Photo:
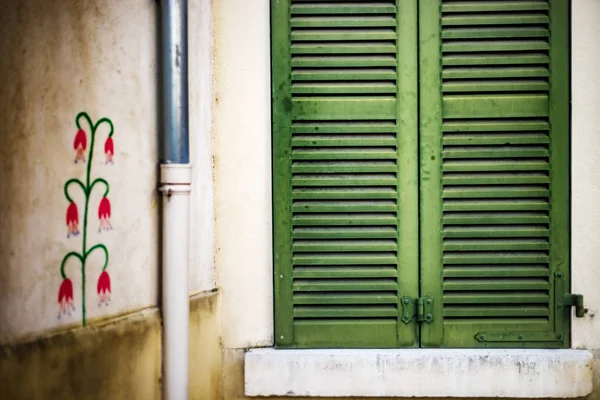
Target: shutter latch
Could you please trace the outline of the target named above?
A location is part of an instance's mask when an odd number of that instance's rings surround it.
[[[433,321],[433,297],[429,296],[420,297],[415,299],[409,296],[404,296],[401,301],[403,310],[402,321],[407,324],[411,322],[414,317],[416,317],[416,321],[429,323]]]
[[[559,302],[557,305],[558,308],[567,307],[575,307],[575,315],[579,318],[583,318],[585,314],[588,310],[584,306],[583,295],[577,294],[565,294],[562,302]]]

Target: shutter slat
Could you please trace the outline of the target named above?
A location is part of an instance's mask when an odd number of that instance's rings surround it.
[[[295,81],[357,81],[382,80],[396,80],[396,72],[393,68],[385,69],[381,69],[363,68],[359,70],[355,69],[339,69],[298,69],[292,73],[292,79]]]
[[[527,305],[529,306],[486,306],[472,307],[450,306],[445,307],[444,312],[445,317],[516,317],[533,317],[548,316],[550,313],[547,307],[543,306]]]
[[[381,213],[377,214],[359,213],[353,214],[300,214],[293,217],[293,224],[299,226],[320,226],[343,225],[353,226],[354,225],[360,226],[377,225],[396,225],[396,216],[392,213]]]
[[[327,253],[319,254],[308,254],[302,253],[294,255],[293,260],[294,264],[299,265],[373,265],[396,265],[396,258],[394,253],[381,252],[376,254],[366,253],[344,254],[331,254]]]
[[[447,14],[442,17],[442,26],[469,26],[492,25],[527,25],[548,24],[549,20],[548,15],[541,13],[518,14],[490,13],[473,14],[467,13],[462,14]]]
[[[443,172],[465,172],[494,171],[549,171],[549,163],[543,158],[536,160],[526,160],[509,157],[502,159],[476,160],[461,160],[457,159],[453,160],[444,160],[442,168]],[[545,156],[547,152],[542,150],[537,153]],[[516,153],[509,153],[508,156],[511,156]],[[473,158],[464,156],[461,158]],[[470,152],[465,155],[470,155]]]
[[[391,291],[395,292],[397,288],[396,283],[394,279],[363,279],[331,280],[303,280],[299,279],[294,281],[294,290],[302,292],[341,292],[355,291],[359,292],[364,291]]]
[[[335,148],[322,150],[317,148],[312,148],[310,149],[302,149],[294,150],[292,154],[292,160],[299,160],[363,160],[386,159],[397,159],[397,154],[395,148],[362,148],[340,149]]]
[[[392,56],[371,56],[357,55],[347,56],[343,55],[333,56],[321,56],[315,55],[313,56],[294,56],[291,61],[292,68],[338,68],[361,67],[396,67],[396,59]]]
[[[452,226],[444,227],[443,232],[443,238],[485,238],[508,237],[549,237],[549,228],[542,226],[528,225],[524,226],[512,225],[480,226],[473,225],[469,226]]]
[[[338,240],[295,240],[293,247],[294,252],[370,252],[393,251],[397,251],[397,245],[395,241],[371,240],[360,240],[356,241],[346,240],[342,241]]]
[[[350,174],[311,174],[298,174],[293,177],[292,182],[293,185],[306,187],[317,186],[326,186],[330,187],[349,186],[359,187],[362,186],[396,186],[398,182],[394,174],[358,174],[354,175]]]
[[[448,251],[510,251],[549,250],[549,244],[546,240],[540,239],[522,239],[512,240],[508,239],[494,240],[489,240],[473,239],[471,240],[445,240],[443,246],[443,250]]]
[[[443,97],[443,117],[450,119],[463,119],[471,118],[475,119],[508,117],[509,118],[536,118],[548,116],[548,99],[547,95],[536,95],[532,94],[524,95],[503,95],[500,94],[496,95],[448,95]]]
[[[310,295],[298,293],[294,297],[294,303],[297,304],[375,304],[396,304],[398,300],[397,296],[383,292],[365,293],[343,293],[334,292],[330,293],[325,293],[322,295],[308,294]]]
[[[381,30],[372,29],[370,30],[360,30],[362,31],[338,29],[334,30],[316,29],[312,30],[293,31],[290,38],[294,41],[314,41],[318,42],[323,41],[359,41],[396,40],[396,34],[393,29]]]
[[[290,24],[292,28],[354,28],[389,27],[395,27],[396,23],[395,18],[391,16],[366,15],[350,17],[346,16],[302,16],[300,13],[300,16],[292,16]]]
[[[293,4],[291,8],[291,15],[314,14],[320,14],[324,15],[333,14],[394,14],[396,11],[396,7],[387,2],[369,2],[365,4],[349,3],[325,3],[313,2],[315,3],[299,4]]]
[[[509,304],[518,303],[546,303],[549,301],[549,297],[544,291],[536,292],[529,291],[523,292],[514,291],[509,293],[503,293],[493,292],[489,293],[481,292],[451,292],[444,295],[443,301],[447,304],[485,304],[496,303],[500,304],[505,303]]]
[[[488,0],[478,1],[468,0],[466,1],[457,1],[450,3],[444,3],[442,6],[442,12],[479,12],[483,11],[487,12],[500,11],[525,11],[548,10],[549,7],[547,1],[526,1],[522,0],[492,1]]]
[[[384,199],[393,199],[397,198],[397,193],[395,189],[391,188],[355,188],[335,189],[325,188],[305,189],[301,188],[299,189],[294,189],[292,193],[292,198],[302,200],[327,200],[350,199],[363,199],[367,200]]]
[[[447,146],[466,145],[480,146],[485,145],[508,145],[549,144],[549,138],[547,134],[539,133],[530,133],[524,132],[511,134],[504,133],[492,134],[488,133],[482,134],[445,134],[443,137],[443,145]]]
[[[527,80],[506,82],[500,81],[495,82],[487,81],[469,80],[469,81],[443,83],[441,91],[450,93],[471,92],[471,93],[484,92],[532,92],[547,91],[549,87],[548,83],[542,80]]]
[[[442,179],[442,183],[449,186],[458,185],[510,185],[523,184],[527,185],[536,184],[546,184],[550,182],[549,176],[547,174],[531,172],[527,173],[522,172],[520,173],[445,173]]]
[[[546,252],[514,252],[510,251],[502,252],[473,252],[471,253],[462,251],[464,252],[445,252],[443,258],[444,264],[452,265],[461,264],[472,264],[483,265],[487,264],[491,265],[498,264],[525,264],[530,263],[535,264],[546,263],[550,260]]]
[[[486,213],[478,212],[446,212],[443,217],[443,223],[446,225],[471,225],[512,224],[547,224],[549,220],[547,213],[541,212],[490,212]]]
[[[459,266],[448,266],[444,268],[443,275],[446,278],[484,278],[507,277],[545,277],[549,276],[549,271],[545,265],[534,266],[530,265],[489,266],[485,265]],[[526,298],[529,293],[525,292],[521,294],[510,293],[505,295],[494,297],[502,300],[492,301],[502,303],[505,298]],[[548,300],[548,294],[535,294],[537,298]],[[444,296],[445,302],[448,298],[452,299],[452,295],[445,294]],[[462,302],[467,302],[465,298],[461,297]],[[486,302],[492,302],[489,298]],[[480,298],[485,296],[478,295]],[[455,297],[460,295],[454,295]],[[454,300],[456,303],[458,300]],[[522,301],[527,302],[527,300]]]
[[[321,94],[386,94],[395,93],[396,89],[393,83],[378,82],[374,83],[369,82],[337,83],[334,82],[330,83],[294,83],[291,90],[292,94],[316,95]]]
[[[291,50],[291,55],[317,55],[340,54],[358,54],[362,55],[369,54],[396,54],[396,45],[392,42],[368,42],[351,43],[346,43],[342,44],[338,43],[320,43],[316,44],[310,43],[301,43],[292,45]]]
[[[490,186],[456,187],[443,189],[442,196],[445,199],[452,199],[467,198],[478,199],[487,198],[491,199],[504,198],[546,198],[550,195],[548,189],[543,186],[528,186],[523,185],[514,187],[506,186]]]
[[[465,40],[446,41],[442,46],[442,52],[447,53],[456,53],[465,52],[469,53],[480,52],[508,52],[531,51],[541,51],[550,49],[547,41],[541,40],[511,40],[476,40],[471,41]]]
[[[397,140],[394,135],[356,135],[352,136],[346,135],[318,136],[314,135],[308,136],[294,136],[292,140],[292,147],[358,147],[363,146],[367,147],[388,146],[393,146],[395,147]]]
[[[344,279],[359,278],[393,278],[397,277],[397,269],[393,266],[384,267],[372,266],[366,268],[363,266],[358,267],[355,266],[351,267],[296,267],[294,271],[294,278],[307,279],[313,278],[317,279],[332,278]],[[318,304],[319,302],[313,299],[313,303],[308,303],[311,300],[305,299],[305,304]],[[352,295],[347,297],[353,297]]]
[[[510,279],[500,278],[498,279],[449,279],[444,282],[444,290],[453,291],[471,291],[475,290],[480,291],[511,291],[534,290],[548,290],[550,285],[545,279]]]
[[[321,307],[299,306],[294,308],[294,316],[300,318],[328,318],[369,317],[397,317],[397,310],[395,306],[391,306],[383,307],[379,306],[357,307]]]
[[[515,38],[525,38],[548,37],[549,33],[547,29],[533,26],[535,27],[513,28],[515,27],[507,28],[455,28],[444,29],[442,36],[443,39],[492,39]]]
[[[339,227],[317,228],[312,228],[298,227],[293,230],[292,236],[296,239],[397,239],[396,229],[393,227]]]
[[[396,202],[392,200],[382,200],[378,201],[331,201],[327,202],[311,201],[297,201],[292,204],[292,211],[295,213],[344,213],[367,212],[395,212],[397,208]]]
[[[358,161],[356,162],[348,161],[346,162],[342,161],[338,162],[334,161],[325,161],[321,162],[317,161],[299,161],[292,164],[292,173],[375,173],[393,173],[397,171],[396,163],[392,161],[376,161],[370,160],[363,162]]]
[[[445,68],[442,74],[442,79],[470,79],[493,78],[501,78],[503,79],[514,78],[549,77],[549,72],[547,68],[535,66],[525,67],[494,67],[481,68],[467,67]],[[495,131],[499,127],[491,125]],[[500,122],[506,124],[505,120]],[[527,123],[531,124],[531,122],[524,122]]]
[[[549,58],[545,52],[529,52],[525,53],[491,53],[483,55],[481,54],[470,54],[466,53],[458,54],[444,55],[442,62],[442,66],[482,66],[505,65],[527,65],[532,64],[547,65],[549,62]]]
[[[478,147],[449,147],[451,146],[445,148],[443,155],[446,160],[451,158],[460,159],[487,158],[499,158],[503,159],[510,158],[543,158],[548,157],[549,153],[547,147],[543,146],[513,146],[491,147],[484,146]]]
[[[343,122],[337,121],[333,122],[323,121],[319,121],[319,123],[294,121],[296,122],[292,126],[292,134],[347,134],[370,133],[397,133],[398,127],[393,123],[384,121],[370,122]]]
[[[394,118],[396,111],[396,100],[392,97],[349,97],[339,98],[333,97],[329,98],[323,97],[300,97],[292,100],[292,112],[297,120],[338,120],[342,119],[351,120],[363,120],[367,119],[382,120],[388,120]]]
[[[443,211],[526,211],[531,211],[550,210],[550,205],[546,200],[534,199],[511,199],[507,200],[501,199],[493,199],[477,200],[463,199],[455,200],[447,199],[443,205]]]

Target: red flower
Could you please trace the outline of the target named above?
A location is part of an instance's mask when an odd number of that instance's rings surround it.
[[[72,281],[66,277],[61,284],[59,290],[58,296],[59,310],[58,317],[60,320],[61,314],[65,314],[68,312],[70,316],[75,309],[73,302],[73,288]]]
[[[71,235],[75,235],[79,234],[78,223],[79,223],[78,214],[78,210],[77,205],[72,201],[67,208],[66,217],[66,222],[68,229],[67,237],[68,239]]]
[[[110,222],[111,212],[111,205],[109,200],[107,197],[103,197],[100,202],[98,210],[98,216],[100,223],[99,232],[104,229],[105,230],[113,229]]]
[[[104,303],[108,305],[110,301],[111,285],[110,277],[107,271],[103,271],[100,275],[98,280],[97,287],[97,292],[99,296],[99,307]]]
[[[109,164],[113,164],[114,147],[114,143],[112,137],[108,137],[106,141],[104,146],[104,150],[106,157],[106,164],[111,163]]]
[[[85,162],[84,153],[86,149],[87,145],[87,139],[86,134],[84,130],[80,129],[76,133],[73,146],[76,153],[75,164],[79,161]]]

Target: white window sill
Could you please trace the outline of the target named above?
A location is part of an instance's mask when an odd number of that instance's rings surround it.
[[[354,396],[377,397],[472,397],[561,398],[585,396],[592,391],[592,354],[584,350],[556,350],[530,349],[524,350],[432,349],[352,350],[292,350],[254,349],[247,352],[245,359],[245,392],[247,396],[349,397]]]

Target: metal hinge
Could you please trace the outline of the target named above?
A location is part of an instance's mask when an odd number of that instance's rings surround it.
[[[402,318],[401,319],[404,323],[409,324],[416,316],[416,321],[429,323],[433,321],[433,297],[427,296],[415,299],[409,296],[404,296],[401,301],[403,310]]]
[[[584,302],[583,295],[577,294],[564,294],[563,301],[558,303],[557,306],[558,308],[569,307],[575,306],[575,315],[579,318],[583,318],[585,314],[588,310],[584,306]]]
[[[575,316],[579,318],[583,318],[588,310],[584,306],[584,300],[583,295],[577,294],[564,293],[568,288],[565,288],[564,276],[562,272],[556,272],[555,275],[555,284],[557,300],[558,300],[556,306],[559,309],[570,307],[575,307]],[[562,297],[561,301],[561,293],[563,293]]]

